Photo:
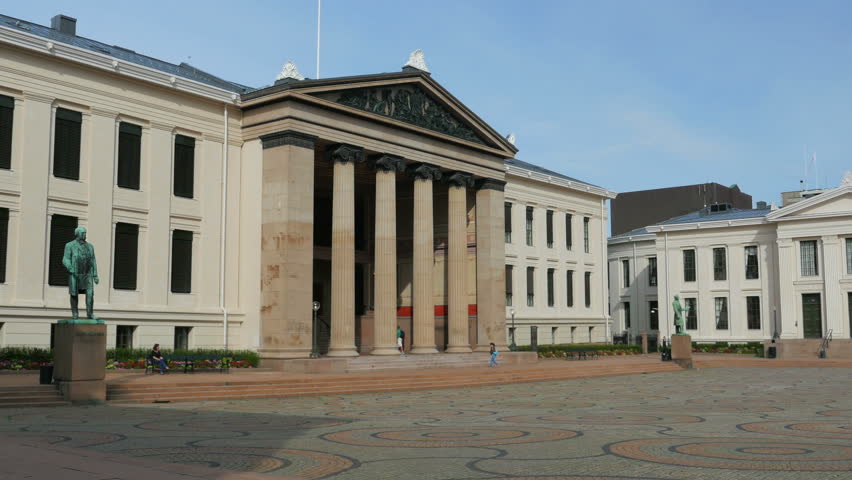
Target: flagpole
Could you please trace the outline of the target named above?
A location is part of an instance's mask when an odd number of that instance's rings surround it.
[[[317,0],[317,36],[316,59],[316,78],[319,79],[320,77],[320,41],[321,19],[321,0]]]

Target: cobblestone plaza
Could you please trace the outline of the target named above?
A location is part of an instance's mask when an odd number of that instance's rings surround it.
[[[144,405],[5,410],[0,421],[0,434],[67,447],[76,447],[164,462],[205,466],[226,471],[256,472],[271,476],[348,479],[407,478],[472,479],[478,478],[641,479],[802,479],[852,479],[852,402],[849,392],[852,368],[710,368],[701,370],[475,388],[397,393]]]

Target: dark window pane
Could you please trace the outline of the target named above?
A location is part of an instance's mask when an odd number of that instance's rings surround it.
[[[746,279],[759,279],[758,247],[757,246],[745,246],[746,264]]]
[[[137,285],[138,241],[138,225],[123,223],[117,223],[116,230],[114,264],[114,281],[113,285],[115,289],[122,289],[135,290]]]
[[[116,348],[121,349],[133,349],[133,336],[136,326],[131,326],[120,325],[116,327]]]
[[[684,280],[686,282],[693,282],[696,280],[695,257],[695,250],[683,250],[683,258]]]
[[[585,292],[585,305],[587,308],[591,306],[591,272],[585,272],[584,280]]]
[[[815,276],[819,275],[818,260],[817,243],[814,239],[810,241],[803,241],[800,243],[801,255],[801,276]]]
[[[627,329],[631,328],[631,317],[630,302],[623,302],[623,308],[625,327]]]
[[[658,301],[649,301],[649,321],[651,330],[659,330],[659,320]]]
[[[728,320],[727,297],[716,297],[714,300],[715,307],[716,329],[719,330],[728,330]]]
[[[623,287],[624,288],[628,288],[630,285],[630,267],[629,260],[622,260]]]
[[[54,143],[54,158],[53,173],[55,177],[77,180],[79,179],[81,141],[81,130],[82,114],[76,112],[59,108],[56,112]]]
[[[534,306],[534,267],[527,267],[527,306]]]
[[[119,138],[117,176],[117,184],[119,187],[138,190],[140,185],[141,142],[141,135],[142,129],[138,126],[122,122],[119,129]]]
[[[190,327],[175,327],[174,340],[174,350],[189,350],[189,338],[192,328]]]
[[[574,303],[573,272],[572,270],[568,270],[566,274],[566,285],[567,303],[566,301],[568,307],[573,307]]]
[[[11,169],[12,138],[14,111],[14,98],[0,95],[0,168],[5,169]]]
[[[546,215],[546,225],[547,247],[552,249],[554,240],[553,241],[554,236],[553,227],[553,210],[547,210]]]
[[[554,279],[554,275],[555,269],[547,269],[547,284],[548,306],[553,307],[555,304]]]
[[[508,202],[504,202],[504,223],[505,243],[511,243],[512,239],[512,204]]]
[[[573,218],[571,214],[566,214],[565,218],[566,226],[566,246],[567,250],[571,250],[573,245],[572,223]]]
[[[590,253],[590,235],[589,228],[590,218],[584,217],[583,221],[584,233],[584,249],[585,253]]]
[[[181,135],[176,135],[175,140],[174,165],[174,195],[187,198],[193,198],[194,190],[194,161],[195,139]]]
[[[697,299],[693,298],[685,298],[685,306],[688,307],[688,311],[686,313],[686,324],[685,328],[688,330],[698,330],[697,305]]]
[[[190,293],[191,289],[192,247],[193,235],[191,231],[176,230],[173,232],[172,247],[172,257],[171,290],[174,293]]]
[[[649,280],[649,286],[657,286],[658,279],[657,276],[657,257],[650,257],[648,260],[648,266],[649,274],[648,278]]]
[[[713,248],[714,274],[714,280],[718,281],[722,281],[726,280],[726,252],[725,248]]]
[[[533,217],[534,213],[533,207],[526,207],[526,243],[529,247],[533,245]]]
[[[512,306],[513,294],[513,266],[509,265],[506,265],[505,270],[505,284],[506,306]]]
[[[760,297],[756,296],[746,296],[747,304],[747,323],[748,329],[761,329],[760,299]]]
[[[5,283],[6,279],[7,252],[8,238],[8,228],[9,210],[5,208],[0,208],[0,283]]]
[[[49,285],[62,286],[69,286],[69,278],[68,273],[62,263],[64,253],[65,245],[75,238],[74,232],[78,225],[78,219],[75,217],[60,215],[52,215],[51,220],[51,224],[49,254],[49,264],[48,281]]]

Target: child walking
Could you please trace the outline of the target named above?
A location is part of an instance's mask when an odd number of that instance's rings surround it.
[[[494,342],[490,343],[490,354],[491,352],[489,367],[497,366],[499,365],[497,361],[496,360],[499,353],[494,343],[492,343]]]

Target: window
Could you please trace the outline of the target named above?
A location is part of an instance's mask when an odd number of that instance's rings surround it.
[[[585,216],[583,220],[584,232],[584,249],[585,253],[590,253],[589,227],[590,218]]]
[[[191,288],[192,246],[193,236],[192,232],[181,230],[174,230],[172,239],[171,292],[176,293],[191,293]]]
[[[760,296],[746,296],[747,306],[747,325],[750,330],[761,328],[760,299]]]
[[[847,293],[848,307],[850,334],[850,338],[852,338],[852,292],[848,292],[850,293]]]
[[[116,349],[133,349],[133,335],[136,328],[135,326],[118,325],[116,329]]]
[[[566,273],[566,286],[567,300],[566,302],[568,307],[574,307],[574,299],[573,276],[573,270],[568,270]]]
[[[526,207],[526,243],[529,247],[533,245],[533,207]]]
[[[728,316],[727,297],[717,297],[714,300],[715,306],[715,310],[716,330],[728,330]]]
[[[630,303],[628,302],[623,302],[623,309],[624,321],[625,329],[627,329],[631,328],[631,318]]]
[[[698,330],[697,298],[685,298],[685,306],[689,309],[686,313],[686,322],[685,328],[688,330]]]
[[[801,266],[802,276],[819,276],[817,244],[816,240],[800,241],[801,259]]]
[[[547,210],[546,215],[546,223],[547,245],[548,248],[553,248],[554,239],[553,224],[553,210]]]
[[[573,217],[571,213],[566,213],[565,218],[565,225],[566,229],[565,233],[566,243],[566,250],[572,250],[573,244],[572,223]]]
[[[555,304],[554,285],[554,275],[555,269],[547,269],[547,294],[548,306],[552,308]]]
[[[11,169],[12,138],[14,111],[14,98],[6,96],[0,95],[0,169]]]
[[[175,327],[174,336],[174,350],[189,350],[189,338],[192,328],[190,327]]]
[[[627,289],[630,285],[630,267],[629,260],[622,260],[623,287]]]
[[[759,279],[758,246],[745,246],[745,257],[746,269],[745,273],[746,279]]]
[[[713,248],[714,281],[725,281],[727,276],[726,273],[726,252],[725,248]]]
[[[79,180],[81,140],[82,113],[59,108],[56,111],[54,143],[53,168],[53,175],[57,177],[75,180]]]
[[[7,246],[8,244],[8,230],[9,210],[6,208],[0,208],[0,283],[6,283]]]
[[[527,306],[534,306],[534,267],[527,267],[526,273],[527,275]]]
[[[74,232],[78,224],[78,219],[75,217],[60,215],[52,215],[51,220],[50,243],[49,249],[50,255],[48,260],[49,264],[48,281],[49,285],[60,286],[69,286],[69,279],[67,271],[63,265],[62,261],[64,254],[65,245],[76,237]]]
[[[512,204],[508,202],[504,202],[504,225],[505,239],[505,243],[511,243],[512,239]]]
[[[683,250],[683,258],[684,280],[686,282],[693,282],[696,280],[695,259],[695,250]]]
[[[651,330],[659,330],[659,320],[658,301],[649,301],[649,324]]]
[[[513,265],[505,265],[505,286],[506,302],[506,306],[512,306],[513,294]]]
[[[587,308],[591,307],[591,272],[585,272],[584,278],[585,296],[585,305]]]
[[[852,275],[852,238],[845,238],[846,252],[846,266],[847,274]]]
[[[657,257],[648,257],[648,278],[649,286],[653,287],[657,286],[658,279],[657,276]]]
[[[137,190],[140,188],[141,139],[142,131],[141,127],[131,124],[122,121],[119,126],[118,149],[117,184],[119,187]]]
[[[135,290],[137,286],[138,238],[138,233],[139,229],[138,225],[125,223],[116,223],[113,286],[114,289]]]
[[[174,145],[174,195],[187,198],[193,198],[194,190],[194,170],[195,140],[194,138],[181,135],[176,135]]]

